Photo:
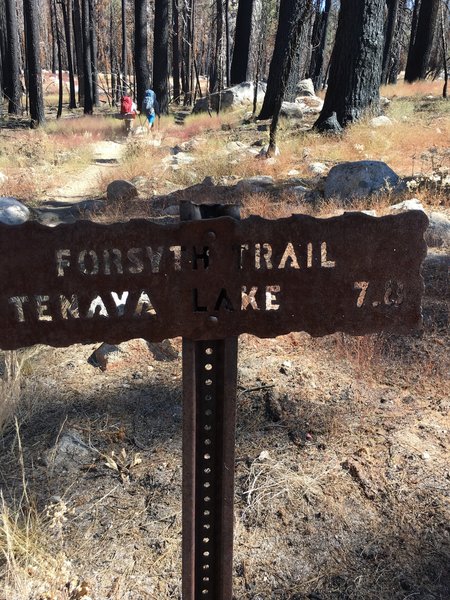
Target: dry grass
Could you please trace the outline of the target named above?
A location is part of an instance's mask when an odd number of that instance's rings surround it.
[[[418,81],[411,84],[401,80],[397,84],[382,86],[380,90],[380,95],[389,98],[400,98],[421,97],[430,95],[441,96],[442,94],[444,82],[441,80],[428,80]]]

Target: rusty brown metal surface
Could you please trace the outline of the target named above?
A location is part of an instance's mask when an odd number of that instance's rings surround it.
[[[183,443],[183,599],[188,600],[232,600],[234,462],[235,419],[237,372],[237,337],[223,340],[197,342],[183,340],[183,410],[184,414]]]
[[[316,336],[342,331],[357,335],[383,330],[404,332],[420,325],[422,284],[420,266],[425,253],[423,233],[427,225],[427,217],[419,210],[398,215],[376,218],[359,213],[349,213],[330,219],[320,219],[299,215],[273,222],[256,217],[240,221],[227,217],[162,226],[141,220],[111,225],[82,222],[50,228],[31,222],[18,226],[0,225],[0,348],[11,349],[38,343],[61,346],[77,343],[107,341],[113,343],[139,337],[152,341],[178,336],[196,340],[212,340],[249,333],[262,337],[272,337],[292,331],[306,331]]]

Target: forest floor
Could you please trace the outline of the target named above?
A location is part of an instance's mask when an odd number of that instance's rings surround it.
[[[300,332],[266,341],[247,335],[240,336],[237,411],[235,516],[234,595],[237,600],[447,600],[450,596],[449,342],[448,319],[441,316],[445,298],[424,300],[426,318],[422,330],[403,337],[385,334],[356,337],[338,334],[316,339]],[[124,344],[104,372],[89,361],[98,344],[76,345],[63,349],[42,347],[20,353],[20,400],[0,436],[0,600],[180,600],[181,590],[181,438],[182,404],[181,341],[177,339],[156,345],[137,339]],[[178,169],[166,166],[169,149],[181,141],[171,132],[134,162],[124,159],[124,152],[143,143],[117,138],[95,141],[90,157],[70,179],[47,186],[43,198],[66,202],[104,195],[108,181],[127,174],[146,188],[148,197],[174,190],[181,183],[200,181],[210,164],[199,149],[196,163],[187,163]],[[228,124],[213,131],[215,148],[242,140],[249,146],[262,135],[245,126],[229,130]],[[259,206],[265,217],[293,210],[278,199],[272,213],[265,196],[246,197],[248,212]],[[305,166],[305,155],[257,167],[272,175]],[[450,202],[446,193],[422,192],[421,199],[427,209],[449,211]],[[441,129],[449,126],[449,113],[435,115]],[[215,176],[240,167],[233,164],[215,168]],[[182,141],[209,137],[196,129]],[[330,143],[330,162],[340,160]],[[323,215],[323,205],[309,211]],[[143,160],[150,173],[140,171]]]

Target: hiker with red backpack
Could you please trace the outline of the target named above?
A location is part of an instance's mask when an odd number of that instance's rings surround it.
[[[124,118],[126,132],[129,133],[132,128],[132,124],[137,112],[137,108],[131,97],[125,94],[121,99],[120,112],[122,120]]]
[[[160,117],[159,104],[156,98],[156,93],[151,89],[147,89],[145,93],[142,105],[142,113],[146,115],[147,120],[147,124],[148,130],[151,130],[154,124],[155,120],[155,116],[158,115],[158,119]]]

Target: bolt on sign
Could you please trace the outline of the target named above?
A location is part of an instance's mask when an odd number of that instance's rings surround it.
[[[39,343],[63,347],[74,343],[103,342],[117,343],[137,337],[155,342],[182,335],[183,339],[183,600],[232,600],[234,445],[237,366],[237,337],[244,332],[267,338],[301,330],[318,337],[340,331],[355,335],[384,331],[405,333],[421,324],[421,297],[423,286],[419,268],[427,250],[422,236],[429,221],[420,210],[378,218],[359,213],[349,213],[325,220],[299,215],[274,221],[253,217],[240,221],[227,216],[162,226],[143,220],[107,225],[84,222],[49,228],[32,221],[18,226],[0,225],[0,347],[6,351]]]

